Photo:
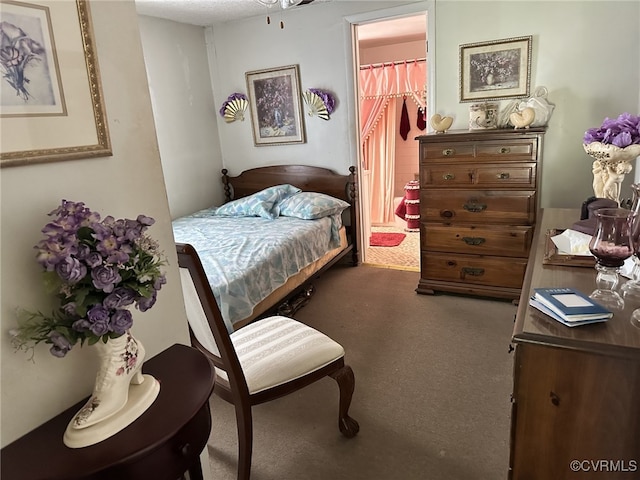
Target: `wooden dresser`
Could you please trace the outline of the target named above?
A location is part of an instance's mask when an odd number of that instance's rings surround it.
[[[472,131],[452,131],[442,134],[430,134],[418,137],[420,157],[421,276],[416,292],[426,294],[443,291],[513,299],[519,298],[534,228],[538,206],[538,172],[541,159],[544,127],[522,130],[509,129]]]
[[[519,304],[512,341],[515,351],[509,480],[628,480],[640,478],[640,330],[630,324],[631,312],[640,305],[628,302],[624,311],[615,312],[614,317],[605,323],[568,328],[528,306],[528,299],[535,287],[574,287],[589,295],[595,286],[595,269],[586,267],[543,265],[546,231],[555,228],[569,228],[579,217],[579,210],[544,209],[533,246]]]

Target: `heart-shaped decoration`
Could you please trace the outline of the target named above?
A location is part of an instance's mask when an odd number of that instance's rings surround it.
[[[439,114],[435,114],[430,118],[430,123],[432,127],[436,132],[441,133],[446,132],[451,126],[453,122],[453,118],[447,116],[443,117]]]
[[[522,128],[528,128],[533,122],[535,118],[535,111],[532,107],[528,107],[519,112],[514,112],[510,114],[509,118],[515,129]]]

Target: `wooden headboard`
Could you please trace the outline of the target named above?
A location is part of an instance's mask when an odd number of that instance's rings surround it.
[[[224,189],[225,201],[241,198],[252,194],[271,186],[283,184],[290,184],[299,188],[304,191],[324,193],[349,202],[354,205],[357,191],[356,178],[356,168],[352,166],[349,168],[350,174],[346,175],[340,175],[326,168],[300,165],[282,165],[278,166],[259,167],[247,170],[235,177],[229,176],[227,168],[222,170]]]
[[[283,184],[290,184],[299,188],[304,191],[323,193],[349,202],[351,206],[347,213],[348,219],[345,223],[349,245],[326,266],[327,268],[351,251],[352,265],[358,265],[358,220],[357,197],[356,168],[351,165],[349,175],[340,175],[326,168],[298,165],[283,165],[278,166],[259,167],[247,170],[234,177],[229,176],[227,168],[222,170],[224,188],[225,202],[244,197],[252,194],[271,186]]]

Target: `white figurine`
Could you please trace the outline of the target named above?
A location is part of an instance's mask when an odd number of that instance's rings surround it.
[[[603,188],[603,198],[608,198],[614,200],[619,204],[620,188],[626,174],[630,173],[632,169],[632,164],[622,161],[614,164],[607,165],[608,175]]]

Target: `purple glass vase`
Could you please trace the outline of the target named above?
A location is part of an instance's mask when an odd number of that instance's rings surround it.
[[[614,310],[620,310],[624,308],[624,301],[621,295],[616,291],[619,281],[619,269],[633,253],[632,234],[631,236],[633,215],[631,210],[620,208],[603,208],[595,211],[596,223],[595,231],[589,245],[590,252],[597,258],[596,267],[597,272],[596,281],[596,289],[591,293],[590,297],[607,307]]]

